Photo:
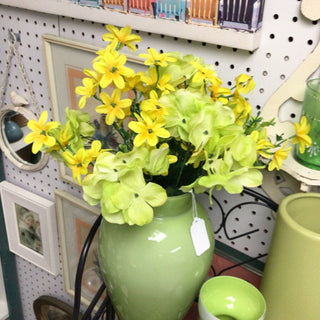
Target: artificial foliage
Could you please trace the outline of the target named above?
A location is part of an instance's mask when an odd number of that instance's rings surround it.
[[[32,132],[24,139],[28,143],[33,143],[32,152],[46,152],[59,161],[63,161],[72,171],[73,177],[82,186],[84,199],[91,205],[100,205],[102,214],[108,222],[141,226],[153,220],[153,208],[164,204],[168,197],[193,190],[197,193],[223,188],[230,193],[240,193],[244,187],[256,187],[262,184],[262,169],[279,170],[291,149],[290,143],[299,143],[302,151],[312,143],[308,133],[310,128],[304,116],[295,126],[296,135],[287,139],[279,133],[272,142],[267,133],[268,126],[274,125],[273,121],[266,122],[259,114],[253,115],[247,96],[256,86],[252,76],[244,74],[236,76],[233,87],[224,87],[213,66],[206,64],[202,58],[191,54],[183,55],[179,52],[160,53],[152,47],[140,55],[146,66],[145,71],[137,72],[126,66],[127,57],[121,50],[125,46],[134,52],[141,38],[131,32],[131,28],[127,26],[121,29],[109,25],[103,39],[108,43],[104,49],[98,51],[90,69],[84,69],[85,78],[75,92],[80,96],[79,110],[66,109],[66,122],[47,121],[48,115],[45,110],[38,121],[32,119],[28,124]],[[81,110],[89,100],[96,99],[95,112],[101,115],[106,131],[101,130],[101,125],[91,121],[90,116]]]

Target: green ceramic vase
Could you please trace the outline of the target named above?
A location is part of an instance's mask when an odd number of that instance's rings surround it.
[[[141,227],[135,226],[111,224],[104,220],[100,226],[98,248],[100,266],[107,289],[118,317],[121,320],[178,320],[183,318],[192,304],[207,276],[213,258],[214,244],[212,225],[207,213],[201,205],[197,203],[198,217],[204,219],[211,247],[200,256],[196,255],[191,237],[190,228],[193,220],[192,201],[191,194],[184,194],[173,197],[169,197],[167,202],[162,206],[155,209],[155,215],[152,222]]]
[[[268,255],[264,270],[264,274],[261,282],[260,289],[266,300],[267,306],[266,320],[313,320],[320,319],[320,210],[320,193],[296,193],[288,196],[282,200],[279,207]]]

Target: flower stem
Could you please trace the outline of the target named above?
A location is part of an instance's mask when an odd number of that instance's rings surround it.
[[[114,121],[113,126],[115,129],[121,136],[125,144],[130,151],[132,148],[132,144],[130,142],[130,137],[127,132],[122,129],[124,128],[119,127],[117,123],[115,122]]]
[[[188,149],[185,153],[181,164],[180,170],[179,170],[176,182],[176,187],[178,188],[179,186],[183,171],[185,167],[185,165],[189,157],[189,147],[188,145]]]

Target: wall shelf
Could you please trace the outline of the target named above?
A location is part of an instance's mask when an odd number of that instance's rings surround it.
[[[301,186],[300,187],[301,191],[307,192],[311,191],[311,188],[316,186],[320,186],[320,172],[319,170],[315,170],[305,167],[295,160],[294,155],[294,151],[292,151],[288,156],[281,169],[291,175],[292,177],[301,182]]]
[[[88,17],[95,22],[111,24],[122,27],[128,24],[134,29],[148,32],[159,33],[170,36],[225,46],[252,51],[258,48],[261,35],[261,28],[253,33],[246,31],[194,24],[188,24],[184,22],[180,22],[161,19],[154,19],[134,14],[118,12],[113,10],[105,10],[101,8],[86,7],[71,3],[60,2],[49,0],[0,0],[0,4],[50,14],[66,16],[79,19],[88,20]]]

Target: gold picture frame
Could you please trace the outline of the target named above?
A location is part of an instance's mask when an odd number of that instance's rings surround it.
[[[64,284],[66,292],[72,296],[75,296],[75,280],[78,263],[82,248],[89,232],[92,226],[99,215],[100,211],[98,207],[93,207],[89,205],[83,200],[78,198],[58,188],[55,192],[55,197],[59,236],[62,259]],[[103,280],[100,274],[97,253],[97,233],[91,244],[87,257],[82,279],[81,302],[88,305],[101,285]]]
[[[102,48],[97,46],[71,40],[48,34],[42,36],[45,55],[48,81],[50,92],[50,97],[53,115],[54,120],[64,122],[65,120],[65,108],[69,107],[77,110],[79,98],[75,93],[75,89],[81,82],[85,75],[82,70],[86,68],[92,69],[92,61],[96,56],[96,52]],[[92,121],[96,120],[100,125],[104,125],[102,120],[102,116],[94,112],[97,105],[92,97],[92,100],[88,99],[86,105],[82,110],[89,113]],[[134,55],[126,54],[127,58],[127,66],[137,71],[141,71],[146,69],[142,59]],[[78,184],[73,180],[71,170],[62,163],[59,163],[59,170],[60,176],[63,180],[73,184]],[[128,98],[133,93],[128,92]]]

